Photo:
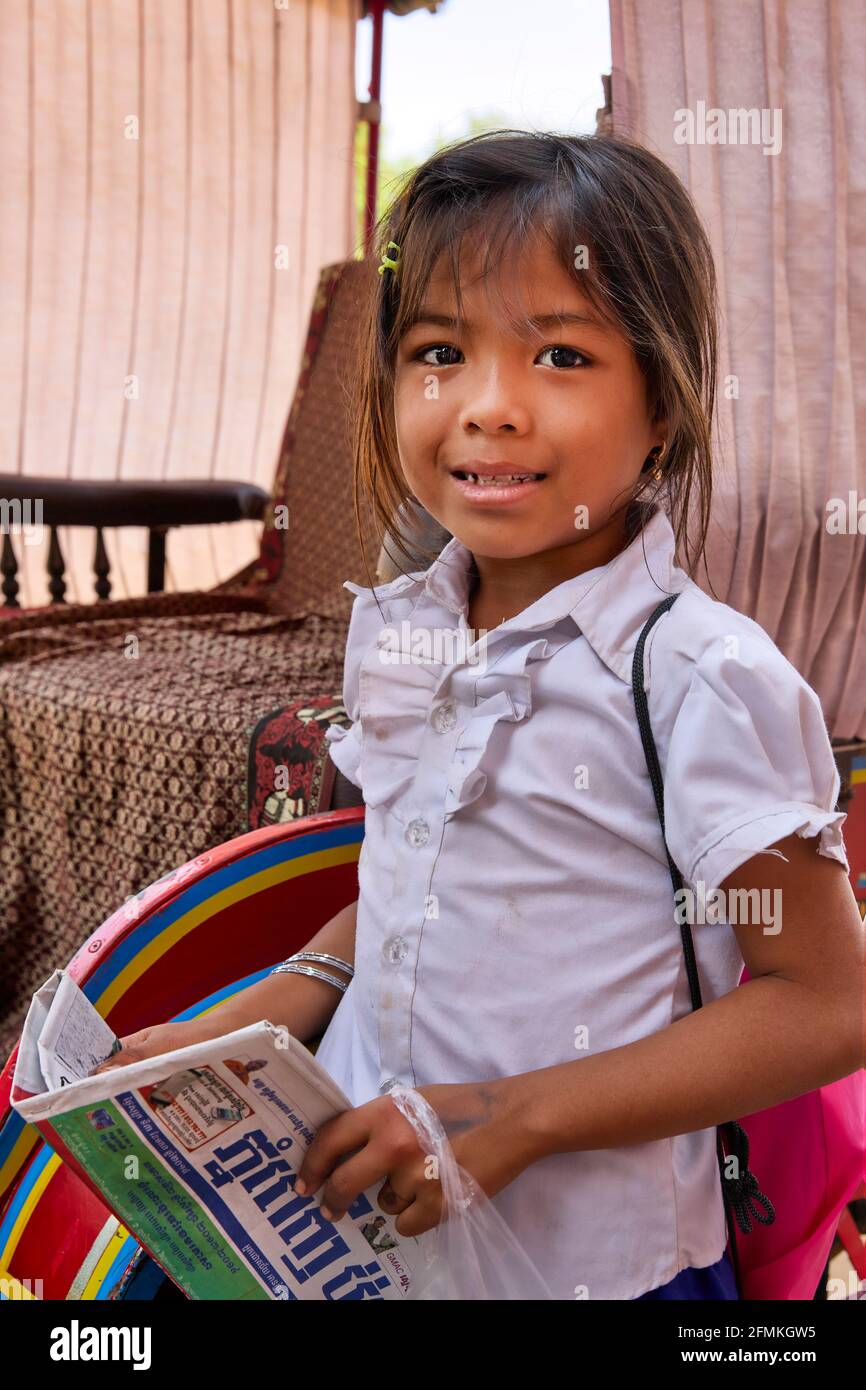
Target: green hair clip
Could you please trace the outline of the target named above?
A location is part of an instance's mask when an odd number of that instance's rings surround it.
[[[383,254],[381,263],[378,268],[378,272],[382,274],[389,269],[396,273],[398,271],[400,262],[400,247],[395,241],[390,241],[387,246],[385,253]],[[393,247],[396,254],[395,258],[390,257],[389,253]]]

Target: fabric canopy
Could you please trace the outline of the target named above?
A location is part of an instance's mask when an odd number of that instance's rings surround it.
[[[706,557],[715,595],[762,625],[819,694],[832,737],[866,738],[866,324],[866,92],[861,75],[866,45],[866,7],[823,0],[727,0],[722,6],[701,0],[612,0],[612,129],[636,137],[666,160],[689,188],[711,237],[718,271],[723,324],[714,518]]]
[[[320,268],[357,254],[354,148],[357,109],[354,68],[358,0],[17,0],[2,0],[0,30],[0,472],[87,479],[237,478],[271,487]],[[186,528],[169,536],[167,588],[209,588],[254,558],[260,526],[246,522],[223,528]],[[106,533],[115,598],[144,592],[146,532]],[[93,532],[78,528],[60,533],[70,567],[68,600],[92,600]],[[47,603],[46,545],[26,545],[16,541],[23,605]]]

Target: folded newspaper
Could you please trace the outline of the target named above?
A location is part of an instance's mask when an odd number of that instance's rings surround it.
[[[11,1096],[12,1105],[93,1188],[154,1259],[190,1299],[406,1299],[415,1272],[423,1269],[422,1239],[401,1236],[376,1201],[381,1181],[360,1196],[337,1224],[322,1217],[319,1196],[300,1197],[293,1188],[305,1153],[318,1127],[351,1104],[311,1053],[285,1030],[266,1021],[92,1077],[87,1073],[118,1049],[119,1041],[67,972],[57,971],[34,997],[23,1030]]]

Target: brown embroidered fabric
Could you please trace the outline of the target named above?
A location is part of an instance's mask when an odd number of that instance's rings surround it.
[[[302,369],[285,432],[259,559],[214,590],[48,608],[0,616],[0,1064],[16,1042],[33,991],[127,898],[197,854],[271,820],[330,809],[332,798],[345,804],[345,789],[336,784],[324,734],[330,722],[348,717],[341,703],[345,641],[353,598],[342,580],[370,583],[355,533],[345,380],[351,366],[373,265],[355,261],[323,269],[310,322]],[[365,556],[372,573],[380,541],[369,524]]]
[[[233,611],[189,614],[170,620],[148,616],[75,623],[70,629],[38,627],[0,642],[0,786],[4,803],[0,843],[0,1006],[4,1060],[17,1037],[32,993],[127,898],[184,861],[251,828],[248,815],[248,761],[251,732],[262,716],[281,702],[307,704],[318,700],[345,719],[340,697],[347,618],[332,610],[286,617]],[[302,771],[309,789],[301,813],[317,812],[327,747],[323,742],[325,723]],[[288,777],[294,780],[301,769],[289,764]],[[258,799],[275,788],[257,788]]]

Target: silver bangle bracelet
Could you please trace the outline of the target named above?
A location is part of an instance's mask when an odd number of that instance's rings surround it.
[[[290,960],[270,970],[269,974],[282,973],[295,973],[320,979],[334,986],[344,994],[350,982],[344,982],[329,974],[313,967],[305,966]]]
[[[333,965],[346,972],[351,978],[354,974],[354,967],[340,958],[330,954],[310,951],[301,951],[293,955],[289,960],[310,960]]]

